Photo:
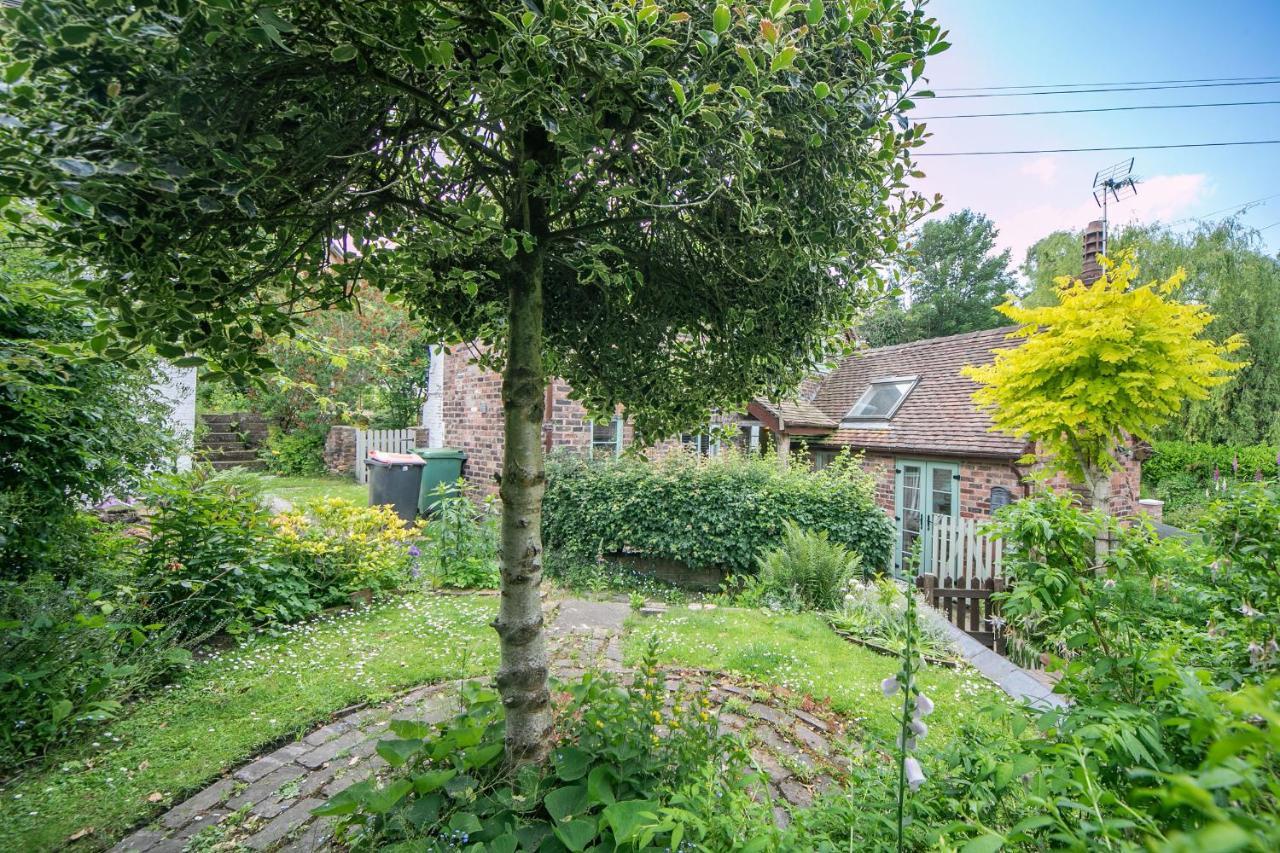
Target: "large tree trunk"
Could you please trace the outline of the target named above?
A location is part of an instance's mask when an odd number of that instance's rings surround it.
[[[544,760],[551,744],[552,717],[548,684],[548,658],[539,590],[542,575],[541,508],[546,483],[541,435],[544,413],[542,256],[536,252],[521,259],[520,270],[509,282],[508,342],[502,389],[505,426],[504,454],[500,485],[502,515],[500,560],[502,585],[499,612],[493,626],[499,635],[501,660],[496,681],[506,713],[506,757],[510,764]]]

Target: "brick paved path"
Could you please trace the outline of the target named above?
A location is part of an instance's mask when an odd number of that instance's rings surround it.
[[[324,849],[331,837],[329,818],[313,818],[310,812],[338,792],[387,766],[375,750],[391,719],[414,719],[434,723],[447,719],[458,710],[456,682],[419,688],[388,704],[351,713],[245,765],[180,804],[112,848],[119,853],[174,853],[215,842],[252,850],[310,851]],[[667,689],[673,692],[684,686],[704,685],[718,711],[722,729],[741,733],[750,741],[756,762],[769,776],[777,820],[784,825],[788,818],[783,804],[807,806],[818,792],[849,769],[850,754],[840,720],[819,711],[785,710],[777,704],[777,689],[743,684],[713,673],[688,670],[667,670]],[[621,626],[629,611],[626,604],[572,600],[562,602],[550,631],[552,660],[557,676],[573,680],[590,668],[626,675],[622,667]]]

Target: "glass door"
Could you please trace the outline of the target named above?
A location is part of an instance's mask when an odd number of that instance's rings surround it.
[[[932,528],[934,515],[940,515],[955,518],[958,512],[959,467],[956,463],[913,460],[898,460],[895,469],[895,515],[898,528],[895,546],[895,573],[901,574],[906,560],[919,540],[921,564],[918,571],[925,573],[931,570],[932,558],[929,533]]]

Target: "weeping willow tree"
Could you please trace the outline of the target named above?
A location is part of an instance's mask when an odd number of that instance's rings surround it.
[[[515,762],[544,757],[551,727],[547,658],[540,606],[543,390],[549,373],[566,378],[589,409],[602,414],[623,403],[642,438],[670,434],[753,394],[787,394],[863,301],[873,271],[897,251],[899,235],[930,206],[905,188],[924,130],[903,117],[927,56],[946,48],[939,26],[917,4],[896,0],[736,3],[558,0],[491,3],[415,0],[161,0],[147,5],[121,0],[27,1],[3,12],[0,107],[0,196],[25,200],[6,211],[27,233],[88,271],[84,287],[122,319],[94,339],[103,358],[125,358],[142,346],[183,363],[206,363],[210,378],[271,370],[261,346],[317,307],[349,305],[360,281],[405,302],[426,334],[445,342],[477,341],[488,365],[503,372],[502,597],[495,625],[502,648],[497,682],[507,713],[507,755]]]

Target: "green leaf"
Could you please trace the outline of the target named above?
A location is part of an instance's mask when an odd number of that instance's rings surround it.
[[[770,73],[774,73],[791,67],[798,52],[796,48],[792,47],[787,47],[774,56],[770,64]]]
[[[886,61],[886,64],[890,66],[898,66],[903,65],[912,60],[912,54],[904,52],[900,52],[890,56]]]
[[[994,853],[1002,848],[1005,842],[1001,836],[993,834],[988,834],[970,840],[961,848],[960,853]]]
[[[438,790],[458,774],[456,769],[449,768],[445,769],[427,771],[413,776],[412,781],[415,791],[420,794],[427,794]]]
[[[400,719],[390,721],[389,727],[396,736],[404,739],[425,738],[431,734],[431,727],[425,723],[413,720]]]
[[[583,785],[573,785],[558,788],[550,792],[544,799],[544,806],[549,814],[559,823],[583,814],[589,809],[587,787]]]
[[[610,805],[617,801],[612,788],[612,778],[615,772],[609,767],[602,764],[593,768],[588,776],[587,784],[588,798],[592,804]]]
[[[71,701],[66,699],[62,699],[53,703],[51,709],[52,722],[56,725],[66,718],[72,713],[73,705]]]
[[[86,199],[74,193],[65,193],[61,198],[62,205],[71,212],[84,217],[92,217],[94,212],[94,206]]]
[[[388,812],[405,796],[412,790],[413,786],[408,780],[401,779],[394,782],[386,788],[376,790],[369,794],[364,805],[368,811],[374,814],[384,814]]]
[[[487,849],[489,853],[515,853],[519,843],[518,837],[510,832],[508,832],[503,835],[497,837],[488,842]]]
[[[769,17],[776,20],[785,14],[789,10],[790,0],[771,0],[770,7],[770,13]]]
[[[357,48],[351,44],[342,44],[333,48],[330,53],[330,57],[335,61],[340,62],[347,62],[356,58],[358,54]]]
[[[646,47],[653,48],[668,48],[673,47],[679,44],[676,40],[666,37],[655,37],[646,44]]]
[[[675,99],[679,106],[684,107],[686,103],[686,95],[683,86],[677,81],[673,79],[668,79]]]
[[[720,35],[727,31],[731,22],[731,13],[729,7],[725,5],[717,5],[713,13],[713,29],[716,34]]]
[[[379,742],[376,747],[377,754],[383,758],[393,767],[403,766],[411,757],[422,750],[424,743],[421,739],[392,739]]]
[[[7,84],[11,84],[15,83],[23,77],[32,66],[32,62],[28,61],[16,61],[5,66],[2,80]]]
[[[83,45],[89,42],[97,32],[92,26],[81,24],[67,24],[60,29],[58,35],[63,44],[73,46]]]
[[[553,761],[557,775],[562,781],[574,781],[586,775],[591,763],[591,755],[582,749],[572,746],[557,748],[554,754]]]
[[[502,239],[502,245],[501,249],[502,253],[507,259],[511,259],[517,254],[518,250],[517,240],[511,235],[504,235]]]
[[[174,366],[181,367],[199,367],[204,365],[208,362],[205,357],[198,355],[189,355],[175,360],[172,362]]]
[[[494,761],[504,750],[504,744],[500,742],[469,750],[465,753],[463,763],[467,769],[475,769],[485,767]]]
[[[89,177],[96,173],[97,169],[91,162],[78,158],[66,157],[68,158],[54,158],[50,160],[50,164],[62,171],[77,177]]]
[[[825,82],[820,81],[814,84],[813,92],[818,99],[824,99],[829,96],[831,90],[829,84]]]
[[[583,851],[598,836],[598,824],[596,819],[592,817],[579,817],[572,820],[558,824],[554,829],[555,836],[571,851]]]
[[[651,823],[656,819],[656,814],[659,804],[648,800],[630,800],[612,804],[604,809],[603,818],[613,831],[615,843],[621,844],[629,842],[637,836]]]
[[[1228,853],[1252,846],[1252,837],[1248,832],[1234,823],[1218,822],[1205,827],[1193,834],[1194,843],[1189,847],[1201,853]]]
[[[328,802],[312,810],[312,814],[316,816],[336,816],[354,814],[372,793],[372,782],[367,780],[355,784],[331,798]]]
[[[806,21],[810,27],[815,26],[822,20],[824,12],[824,5],[822,0],[810,0],[808,8],[806,12]]]

